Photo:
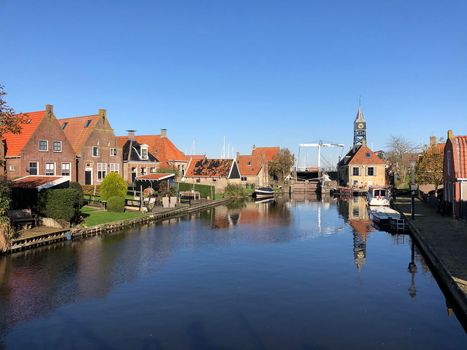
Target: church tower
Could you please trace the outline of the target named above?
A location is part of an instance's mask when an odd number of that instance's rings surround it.
[[[364,118],[363,113],[360,107],[359,107],[356,118],[354,122],[354,147],[358,145],[366,144],[366,122]]]

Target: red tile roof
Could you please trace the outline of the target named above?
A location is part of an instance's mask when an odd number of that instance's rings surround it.
[[[89,136],[93,130],[99,119],[99,115],[92,115],[88,116],[75,117],[60,119],[59,122],[67,138],[71,144],[73,148],[76,153],[80,153],[82,148],[85,144]],[[88,125],[86,124],[90,121]],[[65,122],[66,126],[64,127]]]
[[[201,160],[193,160],[190,162],[185,176],[188,177],[229,177],[230,170],[234,161],[231,159],[207,159],[205,158]]]
[[[253,156],[257,156],[262,158],[264,156],[266,161],[269,162],[274,158],[274,156],[278,155],[280,151],[280,147],[257,147],[253,149],[252,154]]]
[[[237,162],[241,176],[254,176],[258,175],[258,174],[262,168],[262,161],[260,157],[251,155],[238,155],[237,158]]]
[[[457,178],[461,178],[463,179],[467,178],[467,136],[453,136],[451,140],[453,149],[452,155],[454,159],[454,173]]]
[[[27,144],[37,129],[47,112],[45,111],[30,112],[18,115],[18,117],[25,117],[25,122],[21,124],[21,133],[17,134],[7,133],[3,135],[6,145],[6,157],[13,157],[20,156],[20,154],[23,149]]]
[[[188,162],[190,158],[177,148],[173,143],[168,137],[164,137],[160,135],[138,135],[133,138],[141,144],[146,144],[149,146],[149,150],[160,162],[162,168],[166,168],[171,166],[170,162],[177,161],[184,161]],[[129,137],[127,136],[119,136],[118,139],[119,144],[123,145]]]
[[[380,158],[373,152],[372,152],[370,148],[365,145],[360,145],[360,146],[352,148],[343,159],[339,163],[339,165],[356,164],[362,165],[381,164],[385,164],[385,162]]]

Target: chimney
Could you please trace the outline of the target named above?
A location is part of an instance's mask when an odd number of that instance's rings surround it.
[[[436,136],[430,136],[430,147],[432,147],[436,145],[437,141],[437,140]]]
[[[452,139],[453,138],[453,134],[452,130],[448,130],[448,139]]]
[[[50,116],[53,114],[53,105],[49,104],[46,104],[45,107],[46,114]]]
[[[160,132],[160,136],[163,138],[167,137],[167,129],[161,129]]]
[[[106,117],[106,109],[99,109],[98,114],[105,119]]]
[[[128,134],[128,139],[132,141],[134,141],[135,133],[136,130],[127,130]]]
[[[236,152],[236,159],[238,159],[240,155],[240,152]]]
[[[252,150],[255,150],[256,149],[256,145],[255,144],[252,146]]]

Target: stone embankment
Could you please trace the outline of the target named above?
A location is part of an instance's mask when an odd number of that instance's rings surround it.
[[[411,198],[407,197],[401,197],[396,199],[394,205],[404,215],[413,235],[413,238],[433,267],[440,280],[447,289],[463,314],[463,317],[467,317],[467,222],[440,215],[436,210],[418,199],[415,202],[415,220],[411,219]]]
[[[55,243],[67,240],[75,240],[122,230],[128,228],[161,221],[167,219],[189,214],[224,204],[230,201],[230,199],[206,201],[194,204],[190,206],[166,209],[155,213],[149,213],[139,218],[117,221],[89,227],[80,227],[69,229],[62,229],[48,230],[39,234],[25,235],[11,241],[7,253],[30,249],[41,246]]]

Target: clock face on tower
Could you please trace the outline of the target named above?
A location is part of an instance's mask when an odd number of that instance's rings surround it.
[[[359,123],[358,125],[357,123],[357,128],[359,129],[363,129],[364,128],[364,124],[363,123]]]

